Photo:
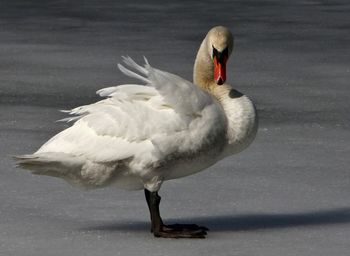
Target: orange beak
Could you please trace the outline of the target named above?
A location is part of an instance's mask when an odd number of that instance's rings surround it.
[[[224,84],[224,83],[226,80],[226,67],[227,57],[226,57],[219,59],[218,60],[217,56],[214,56],[213,60],[214,62],[214,79],[217,84],[220,85]]]

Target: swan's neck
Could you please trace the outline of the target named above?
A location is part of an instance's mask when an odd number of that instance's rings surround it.
[[[227,138],[227,146],[223,153],[223,157],[238,152],[242,150],[251,143],[255,136],[257,129],[258,122],[255,107],[248,97],[235,90],[230,86],[226,84],[220,85],[216,84],[214,77],[214,63],[208,51],[211,47],[208,46],[207,36],[203,41],[198,51],[194,66],[193,83],[212,95],[219,101],[227,120],[227,130],[226,134]]]
[[[195,84],[200,87],[204,90],[210,92],[213,84],[215,83],[213,69],[214,71],[214,66],[212,58],[209,55],[207,51],[207,42],[206,37],[201,44],[196,57],[194,67],[193,80],[194,84]]]

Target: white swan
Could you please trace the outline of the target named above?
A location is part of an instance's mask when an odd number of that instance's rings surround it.
[[[164,225],[160,217],[159,210],[160,198],[157,193],[163,181],[189,175],[204,169],[225,157],[243,150],[253,141],[257,130],[258,122],[254,105],[247,97],[226,84],[226,62],[233,48],[233,37],[227,28],[219,26],[211,29],[203,41],[198,52],[194,67],[194,84],[175,75],[151,67],[146,60],[144,67],[137,64],[130,58],[124,58],[124,62],[130,69],[118,64],[119,69],[128,76],[138,79],[146,85],[128,84],[101,89],[97,93],[107,99],[68,111],[72,116],[63,120],[75,121],[74,125],[56,135],[47,142],[34,154],[18,156],[16,158],[18,166],[31,170],[35,174],[48,175],[62,178],[72,184],[92,188],[96,188],[113,184],[128,189],[145,189],[146,200],[150,209],[153,234],[158,237],[186,237],[203,238],[206,234],[206,228],[195,225]]]

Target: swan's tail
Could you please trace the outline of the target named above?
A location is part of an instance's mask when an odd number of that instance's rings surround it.
[[[29,170],[34,174],[40,175],[44,175],[61,178],[72,185],[87,189],[102,187],[109,185],[113,174],[114,166],[110,166],[92,162],[78,156],[74,156],[69,154],[56,152],[46,152],[42,153],[38,153],[27,155],[14,156],[16,163],[16,167],[18,167]]]
[[[79,171],[84,163],[82,160],[76,157],[73,157],[68,154],[62,153],[58,153],[46,153],[34,154],[26,155],[14,156],[16,163],[16,167],[18,167],[29,170],[34,174],[42,175],[46,175],[56,177],[60,177],[62,178],[68,175],[74,175],[74,173]],[[67,173],[69,169],[69,174]]]

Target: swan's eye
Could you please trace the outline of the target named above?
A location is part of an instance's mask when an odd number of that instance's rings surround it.
[[[213,46],[212,45],[213,50],[212,57],[213,58],[216,56],[218,56],[218,50]]]
[[[225,55],[223,56],[228,57],[228,47],[227,47],[222,51],[222,55]]]

